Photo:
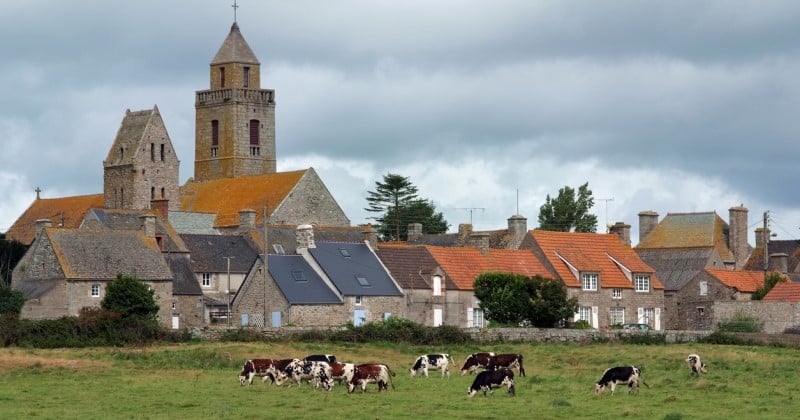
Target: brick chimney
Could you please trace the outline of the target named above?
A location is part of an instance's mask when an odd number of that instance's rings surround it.
[[[518,249],[527,232],[527,220],[524,216],[518,215],[513,215],[507,220],[508,224],[508,233],[512,241],[509,247],[511,249]]]
[[[407,229],[407,237],[408,235],[407,241],[413,241],[421,237],[423,233],[422,229],[423,225],[420,223],[409,223]]]
[[[151,210],[155,211],[163,220],[168,220],[169,204],[169,199],[152,199],[150,202],[150,206]]]
[[[296,229],[296,249],[311,248],[315,248],[314,234],[313,230],[313,226],[309,224],[305,224],[301,225],[298,225]]]
[[[642,242],[657,225],[659,216],[657,212],[651,211],[643,211],[638,214],[639,218],[639,242]]]
[[[373,228],[371,224],[367,224],[362,231],[363,236],[364,234],[364,239],[373,250],[377,250],[377,246],[378,240],[377,231]]]
[[[239,231],[243,232],[248,231],[255,229],[256,211],[251,209],[243,209],[239,211]]]
[[[748,209],[742,205],[729,208],[729,229],[728,244],[729,248],[733,254],[735,261],[735,268],[739,269],[743,267],[749,255],[749,247],[747,241],[748,215]]]
[[[783,274],[788,274],[788,254],[784,253],[774,253],[769,255],[769,271],[776,271]]]
[[[35,231],[37,236],[41,233],[44,228],[51,227],[52,223],[50,219],[40,219],[35,221]]]
[[[631,244],[630,233],[631,225],[621,222],[617,222],[609,228],[609,233],[617,235],[622,243],[630,248]]]
[[[151,214],[140,215],[139,217],[142,229],[147,237],[155,238],[156,234],[156,222],[155,224],[156,217]]]
[[[489,247],[489,234],[484,232],[478,232],[470,234],[469,239],[469,245],[478,248],[483,255],[487,254]]]

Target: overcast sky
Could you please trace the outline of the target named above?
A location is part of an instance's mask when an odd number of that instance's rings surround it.
[[[800,2],[796,1],[498,1],[412,0],[274,1],[238,0],[237,23],[261,63],[261,88],[275,90],[278,171],[314,167],[354,225],[368,222],[365,195],[389,172],[408,176],[422,197],[432,200],[454,230],[471,220],[476,229],[501,229],[514,213],[528,217],[528,228],[537,228],[539,206],[565,186],[576,188],[587,181],[595,199],[600,231],[617,220],[631,224],[633,243],[638,242],[638,213],[645,210],[667,213],[714,211],[727,221],[729,208],[743,204],[749,211],[750,237],[767,210],[778,240],[800,238]],[[209,88],[209,65],[234,21],[233,0],[156,1],[30,0],[0,3],[0,163],[0,232],[4,232],[34,200],[37,185],[45,198],[102,193],[104,160],[126,111],[158,106],[181,163],[181,184],[193,175],[195,91]]]

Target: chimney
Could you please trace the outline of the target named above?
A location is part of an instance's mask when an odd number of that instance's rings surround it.
[[[422,223],[409,223],[407,230],[407,241],[413,241],[420,238],[423,234],[422,229]]]
[[[459,224],[458,231],[459,235],[461,238],[465,238],[469,236],[472,232],[472,225],[470,224]]]
[[[508,235],[512,238],[512,242],[509,247],[511,249],[518,249],[527,232],[527,220],[524,216],[518,215],[513,215],[507,220],[508,224]]]
[[[364,234],[364,239],[373,250],[377,250],[377,245],[378,241],[377,232],[372,226],[371,224],[367,224],[362,231],[363,236]]]
[[[164,220],[168,220],[169,204],[169,199],[152,199],[150,202],[150,208],[160,216]]]
[[[643,211],[638,214],[639,218],[639,242],[641,243],[658,224],[658,213],[653,211]]]
[[[256,211],[251,209],[243,209],[239,211],[239,231],[242,232],[250,231],[255,229]]]
[[[44,228],[51,227],[52,223],[50,219],[40,219],[35,221],[35,231],[37,236],[41,233]]]
[[[748,215],[748,209],[741,205],[729,209],[729,226],[728,245],[734,257],[736,270],[743,267],[748,257],[749,249],[747,241]]]
[[[788,254],[784,253],[774,253],[769,255],[769,270],[778,272],[782,274],[788,274]]]
[[[477,232],[479,233],[474,233],[469,236],[469,245],[478,248],[482,254],[486,255],[488,253],[489,245],[489,234],[485,232]]]
[[[618,236],[621,242],[625,245],[629,247],[631,246],[630,232],[631,226],[622,222],[617,222],[609,228],[609,233],[613,234]]]
[[[147,214],[139,216],[141,224],[142,229],[147,237],[155,238],[156,234],[156,225],[155,221],[156,217],[151,214]]]
[[[304,224],[302,225],[298,225],[296,229],[296,249],[311,248],[315,248],[313,226],[309,224]]]

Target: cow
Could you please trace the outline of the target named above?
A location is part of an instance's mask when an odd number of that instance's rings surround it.
[[[482,390],[485,396],[488,390],[491,396],[494,392],[494,388],[499,388],[503,386],[507,386],[509,395],[515,396],[514,375],[513,371],[507,368],[499,368],[496,370],[486,370],[479,373],[468,390],[468,396],[472,397],[478,392]]]
[[[366,392],[367,383],[376,383],[378,386],[378,393],[382,390],[388,390],[388,384],[391,383],[393,389],[396,388],[391,378],[395,375],[386,364],[363,364],[355,366],[353,377],[348,384],[348,393],[354,392],[357,386],[361,386],[362,392]]]
[[[610,387],[611,389],[611,395],[613,395],[617,384],[627,384],[629,389],[629,394],[636,393],[638,394],[640,380],[645,386],[649,387],[641,377],[641,373],[640,369],[634,366],[617,366],[605,370],[601,378],[596,384],[595,393],[599,394],[603,392],[605,388]]]
[[[335,380],[341,384],[342,381],[345,381],[345,383],[349,383],[352,379],[354,373],[355,367],[354,363],[344,363],[336,361],[330,364],[332,370],[331,377]]]
[[[306,361],[295,359],[282,371],[278,373],[275,381],[277,385],[282,385],[287,379],[295,383],[300,384],[303,379],[307,379],[312,386],[317,390],[320,386],[329,391],[333,388],[332,368],[328,363],[319,361]]]
[[[475,372],[479,368],[487,369],[486,368],[489,363],[490,358],[496,355],[494,352],[484,352],[480,353],[475,353],[468,355],[463,366],[461,370],[461,375]]]
[[[245,362],[239,376],[240,385],[244,386],[247,381],[251,385],[255,376],[261,376],[263,382],[270,378],[274,381],[275,376],[278,372],[277,364],[278,360],[274,359],[250,359]]]
[[[523,354],[499,354],[491,357],[490,358],[485,370],[496,370],[500,368],[506,368],[510,369],[515,367],[518,369],[520,376],[525,377],[525,372],[523,364]]]
[[[707,365],[701,361],[700,356],[694,353],[688,355],[686,361],[688,365],[691,370],[691,375],[699,376],[699,372],[707,373]]]
[[[441,370],[442,377],[448,376],[448,379],[450,375],[449,368],[450,364],[453,363],[451,355],[442,353],[444,354],[434,354],[422,355],[417,358],[413,366],[410,370],[411,377],[413,377],[421,370],[427,379],[429,370]]]
[[[316,355],[309,355],[302,360],[307,361],[322,361],[332,365],[336,360],[336,359],[335,355],[325,355],[320,354]]]

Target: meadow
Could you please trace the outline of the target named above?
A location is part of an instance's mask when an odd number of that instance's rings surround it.
[[[673,345],[504,343],[437,348],[391,343],[355,344],[307,343],[194,343],[133,348],[44,349],[0,348],[0,418],[86,419],[115,418],[147,419],[212,418],[316,418],[380,419],[417,418],[433,419],[604,418],[622,417],[655,419],[756,418],[796,418],[800,410],[797,349],[761,346],[694,344]],[[338,385],[330,392],[313,390],[308,386],[279,387],[256,378],[251,386],[239,386],[238,373],[245,359],[260,357],[288,358],[320,353],[335,354],[340,361],[386,363],[397,375],[393,378],[395,389],[379,393],[373,383],[366,393],[347,394],[346,387]],[[516,352],[524,354],[527,377],[516,377],[517,397],[510,397],[503,388],[496,390],[493,396],[467,398],[467,390],[475,376],[461,376],[458,370],[467,354],[479,351]],[[644,385],[638,395],[627,395],[627,388],[618,388],[616,394],[594,395],[594,385],[606,367],[631,364],[643,367]],[[448,380],[433,370],[429,378],[409,376],[409,369],[417,355],[435,352],[449,352],[457,364]],[[709,374],[692,378],[683,359],[691,352],[699,353],[709,365]]]

